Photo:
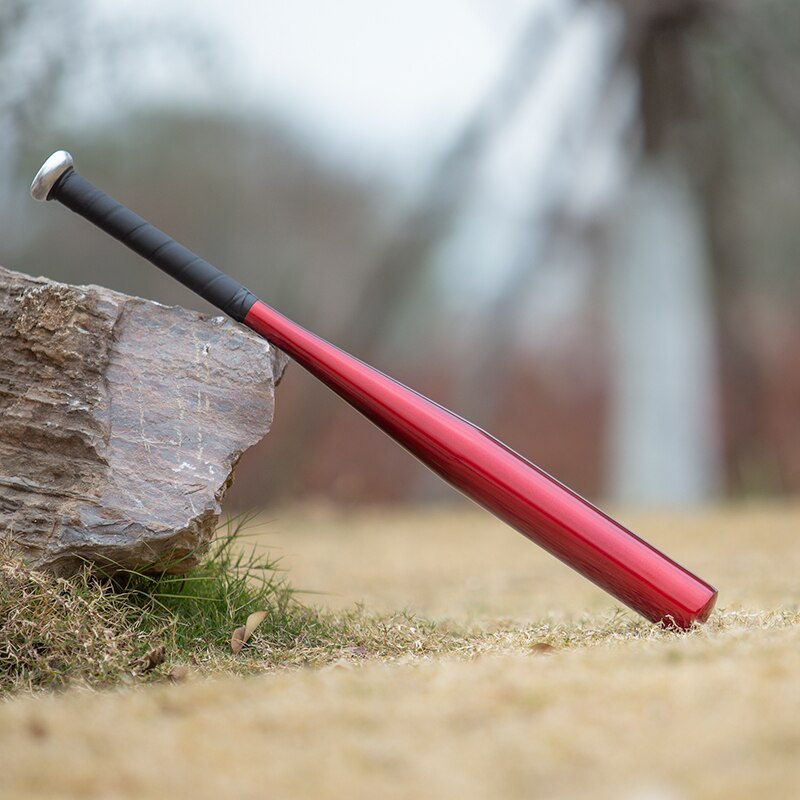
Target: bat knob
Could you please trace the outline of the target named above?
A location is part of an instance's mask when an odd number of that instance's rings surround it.
[[[73,168],[74,163],[71,154],[64,150],[60,150],[53,153],[44,163],[37,173],[31,185],[31,194],[34,199],[40,201],[45,201],[49,199],[49,195],[55,185],[64,174]]]

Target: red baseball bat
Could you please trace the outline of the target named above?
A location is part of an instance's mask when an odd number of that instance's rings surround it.
[[[248,290],[95,187],[74,170],[71,155],[59,150],[46,161],[32,183],[31,194],[38,200],[57,200],[82,216],[280,348],[451,485],[650,621],[685,629],[708,618],[718,594],[714,588],[664,555],[569,489],[482,430],[305,329],[266,305]]]

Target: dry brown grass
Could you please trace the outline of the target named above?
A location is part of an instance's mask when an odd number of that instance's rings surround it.
[[[137,673],[136,658],[147,648],[149,635],[121,598],[93,580],[86,572],[69,581],[29,570],[11,556],[7,546],[0,543],[0,690],[0,694],[37,688],[58,689],[71,685],[106,685]]]
[[[457,797],[461,798],[600,797],[657,800],[704,798],[793,797],[800,782],[800,536],[800,508],[739,508],[691,516],[649,515],[627,520],[639,532],[720,587],[720,609],[706,626],[683,635],[661,631],[617,610],[614,603],[530,545],[476,511],[341,514],[287,510],[263,526],[263,541],[283,554],[294,583],[326,593],[307,597],[336,615],[361,614],[364,645],[351,645],[345,637],[307,659],[315,668],[285,669],[269,659],[269,640],[254,642],[270,672],[259,676],[206,678],[194,672],[183,685],[18,698],[0,705],[0,794],[6,797],[210,797],[353,798]],[[407,607],[412,612],[451,620],[446,626],[415,629],[415,618],[390,614],[374,629],[375,616],[351,610],[357,600],[376,610]]]

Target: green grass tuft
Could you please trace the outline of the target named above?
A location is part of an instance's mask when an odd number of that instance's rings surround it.
[[[186,574],[169,574],[149,575],[128,571],[117,573],[113,584],[152,630],[160,630],[169,637],[171,646],[178,652],[190,652],[229,647],[233,628],[243,622],[254,611],[266,611],[268,616],[263,625],[279,631],[293,614],[294,593],[281,573],[278,560],[260,552],[257,546],[245,547],[244,542],[251,517],[243,516],[228,522],[221,530],[200,565]]]

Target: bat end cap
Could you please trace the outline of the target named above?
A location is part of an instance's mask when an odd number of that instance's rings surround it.
[[[53,153],[44,163],[37,173],[31,185],[31,194],[34,199],[40,201],[45,201],[49,199],[49,195],[55,185],[64,174],[73,168],[74,164],[72,156],[66,150],[60,150]]]

